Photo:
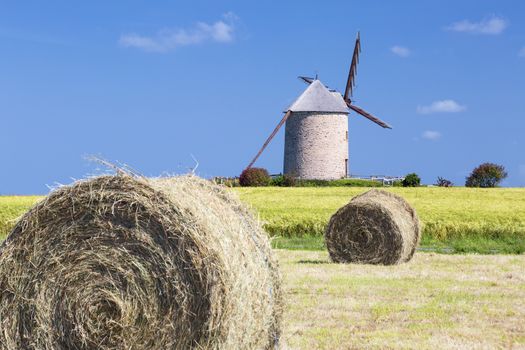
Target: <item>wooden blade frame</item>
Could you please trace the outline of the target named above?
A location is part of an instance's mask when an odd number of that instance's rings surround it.
[[[297,77],[307,84],[311,84],[315,79],[313,78],[302,76]]]
[[[259,151],[247,167],[246,169],[248,169],[252,167],[264,150],[268,145],[277,133],[282,126],[290,116],[291,112],[289,109],[285,114],[284,116],[276,127],[271,134],[267,139]]]
[[[357,72],[357,65],[359,62],[359,55],[361,51],[360,37],[360,33],[358,32],[355,45],[351,63],[349,72],[346,86],[345,91],[343,98],[346,102],[349,98],[351,95],[352,97],[353,89],[355,86],[355,79]]]
[[[384,128],[393,129],[390,125],[375,117],[369,113],[358,107],[351,104],[350,103],[349,101],[345,101],[348,107],[356,112],[361,115],[368,119]]]

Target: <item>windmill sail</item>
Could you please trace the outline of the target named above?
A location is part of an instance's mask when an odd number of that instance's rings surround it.
[[[305,83],[310,84],[316,79],[314,78],[307,77],[305,76],[299,76],[298,78],[305,82]]]
[[[349,97],[352,96],[353,90],[355,86],[355,79],[357,72],[357,65],[359,62],[359,55],[361,51],[360,36],[359,31],[358,33],[355,45],[351,63],[347,81],[347,83],[343,97],[345,101],[349,100]]]
[[[351,104],[347,101],[347,106],[354,111],[368,119],[384,128],[393,129],[390,125],[376,117],[356,106]]]
[[[354,111],[368,119],[384,128],[392,129],[392,127],[388,124],[357,106],[351,104],[350,96],[352,96],[355,85],[355,81],[357,72],[357,66],[359,62],[359,55],[361,51],[360,37],[360,33],[358,32],[355,45],[351,63],[346,86],[344,94],[343,99],[349,108]]]
[[[291,112],[289,109],[285,114],[284,116],[276,127],[271,134],[267,139],[261,148],[253,159],[247,167],[246,169],[248,169],[252,167],[264,150],[268,145],[288,118],[290,116]]]

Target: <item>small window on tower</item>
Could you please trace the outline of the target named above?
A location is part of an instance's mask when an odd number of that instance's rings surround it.
[[[345,141],[346,140],[348,140],[348,131],[346,131]]]

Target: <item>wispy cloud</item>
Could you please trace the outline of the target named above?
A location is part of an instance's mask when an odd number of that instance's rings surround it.
[[[445,100],[435,101],[429,105],[425,106],[418,106],[416,111],[420,114],[445,113],[454,113],[461,112],[466,110],[466,106],[460,104],[453,100],[447,99],[449,100]]]
[[[410,56],[411,52],[411,50],[406,47],[396,45],[396,46],[391,47],[391,52],[400,57],[405,57],[403,58]]]
[[[230,12],[222,16],[224,18],[213,23],[198,22],[193,28],[185,29],[177,29],[173,30],[167,29],[162,30],[153,36],[140,35],[134,33],[122,35],[119,40],[119,44],[125,47],[130,47],[152,52],[167,52],[183,46],[197,45],[206,42],[229,43],[234,41],[235,21],[238,19],[234,13]]]
[[[456,22],[445,28],[447,30],[458,32],[462,32],[467,33],[476,34],[497,35],[502,33],[508,26],[508,21],[501,17],[496,16],[492,16],[478,22],[472,22],[469,20],[464,20]]]
[[[525,59],[525,47],[524,47],[519,51],[518,55],[521,57],[524,57]]]
[[[428,130],[422,133],[421,138],[429,140],[434,141],[438,140],[442,136],[440,132],[436,131]]]

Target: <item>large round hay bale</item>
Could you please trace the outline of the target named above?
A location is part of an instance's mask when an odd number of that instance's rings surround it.
[[[280,276],[267,237],[251,214],[235,197],[207,181],[192,177],[150,180],[119,175],[93,178],[56,190],[22,217],[0,248],[0,349],[268,349],[277,346],[280,334],[281,312]]]
[[[346,205],[339,209],[331,218],[325,232],[325,241],[331,258],[334,262],[351,263],[383,264],[390,265],[408,261],[412,258],[420,238],[420,226],[418,217],[414,209],[401,197],[386,191],[373,189],[355,197]]]

